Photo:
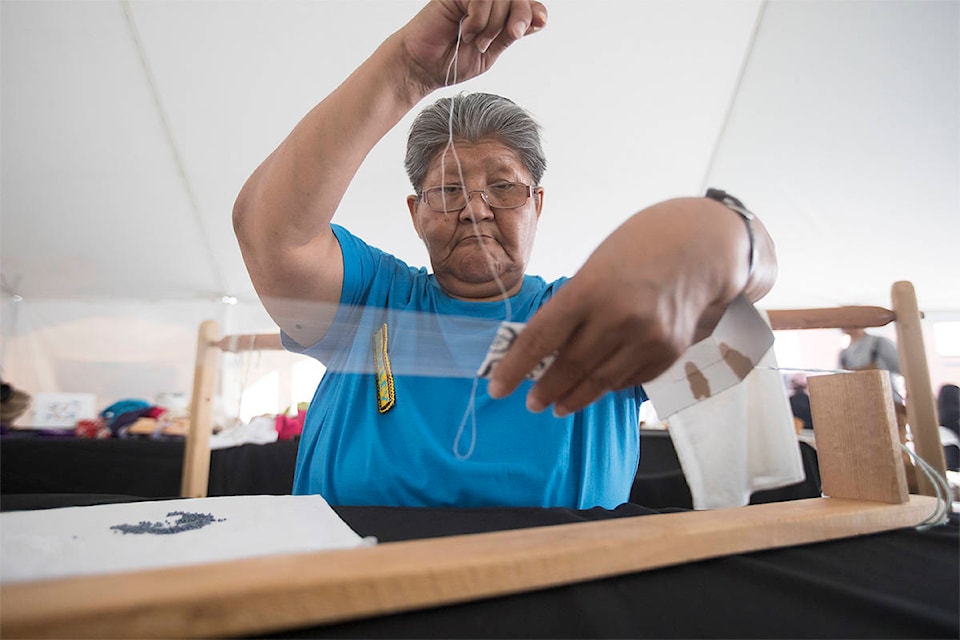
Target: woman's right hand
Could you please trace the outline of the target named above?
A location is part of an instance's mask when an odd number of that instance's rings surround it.
[[[412,80],[420,85],[424,96],[437,88],[468,80],[485,72],[512,43],[545,27],[547,19],[547,11],[544,5],[534,0],[432,0],[409,23],[396,34],[407,57]],[[461,37],[458,51],[458,33]],[[450,65],[455,57],[456,65]]]

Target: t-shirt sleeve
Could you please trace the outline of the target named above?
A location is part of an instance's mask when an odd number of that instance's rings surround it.
[[[343,280],[339,306],[333,323],[325,336],[314,345],[301,346],[282,331],[281,338],[284,347],[288,350],[310,356],[325,362],[349,346],[353,339],[360,318],[367,308],[385,308],[394,300],[409,299],[415,277],[421,270],[413,269],[394,256],[371,246],[339,225],[332,223],[331,227],[340,245],[343,258]]]

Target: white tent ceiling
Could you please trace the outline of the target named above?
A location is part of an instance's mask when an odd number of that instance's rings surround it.
[[[767,308],[856,303],[889,304],[889,285],[900,278],[914,281],[925,310],[960,310],[956,253],[960,222],[960,4],[954,0],[817,0],[588,1],[554,0],[547,30],[515,45],[488,74],[458,88],[506,94],[531,110],[545,127],[547,202],[531,270],[547,276],[573,273],[600,240],[631,213],[656,201],[718,185],[740,196],[764,220],[778,244],[782,277],[764,304]],[[287,1],[165,0],[2,0],[2,201],[2,274],[4,295],[37,300],[217,300],[224,294],[256,301],[230,227],[232,202],[244,180],[305,112],[338,84],[375,46],[419,9],[420,0]],[[418,265],[426,261],[402,202],[409,189],[401,167],[407,119],[376,148],[355,180],[336,219],[372,242]]]

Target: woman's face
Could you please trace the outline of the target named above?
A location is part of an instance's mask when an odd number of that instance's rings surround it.
[[[521,206],[514,208],[490,208],[479,192],[473,192],[464,209],[445,213],[436,211],[422,198],[410,195],[407,200],[414,227],[427,248],[435,276],[445,292],[456,298],[480,300],[496,299],[519,291],[532,248],[543,201],[543,190],[537,187]],[[458,142],[453,149],[448,149],[434,160],[424,179],[423,191],[438,187],[458,187],[470,191],[491,190],[506,183],[531,184],[531,177],[523,167],[516,152],[495,139],[484,139],[476,142]]]

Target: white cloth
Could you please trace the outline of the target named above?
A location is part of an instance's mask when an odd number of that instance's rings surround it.
[[[667,419],[668,427],[690,491],[695,509],[711,509],[743,506],[749,503],[750,495],[755,491],[777,488],[804,480],[804,472],[792,415],[780,373],[776,368],[775,351],[771,348],[742,382],[677,413]]]
[[[260,416],[251,419],[249,423],[238,423],[218,433],[211,435],[210,440],[210,449],[214,450],[238,446],[244,444],[269,444],[278,440],[278,433],[276,429],[276,417]]]
[[[304,496],[239,496],[139,502],[0,513],[0,580],[7,582],[131,571],[278,554],[352,548],[374,543],[372,539],[361,538],[333,511],[320,495]]]

